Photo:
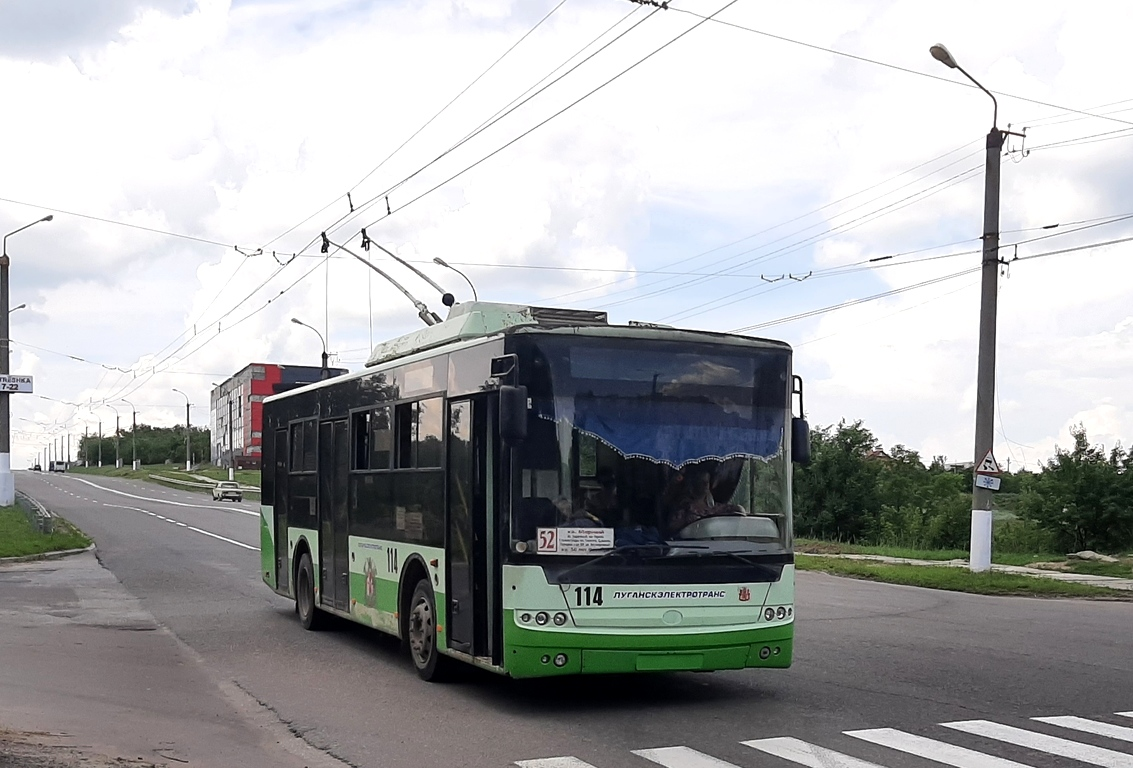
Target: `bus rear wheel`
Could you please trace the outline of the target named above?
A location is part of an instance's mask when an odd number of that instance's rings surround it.
[[[418,675],[425,681],[439,681],[444,675],[445,665],[437,646],[436,611],[435,599],[429,579],[421,579],[416,586],[412,595],[407,625],[408,643],[411,657]]]
[[[308,630],[316,631],[322,628],[325,622],[325,616],[316,606],[314,590],[314,571],[312,562],[309,554],[305,552],[300,559],[296,580],[296,609],[303,627]]]

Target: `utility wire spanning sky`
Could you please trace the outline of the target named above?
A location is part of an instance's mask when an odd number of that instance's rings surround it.
[[[467,300],[462,278],[431,263],[438,255],[470,275],[483,299],[607,309],[616,323],[631,319],[774,336],[795,344],[812,424],[861,419],[884,442],[959,461],[972,459],[984,138],[991,121],[991,100],[927,53],[939,41],[999,99],[999,124],[1028,135],[1010,140],[1003,160],[997,457],[1034,469],[1081,423],[1107,447],[1133,436],[1133,397],[1122,384],[1132,366],[1133,98],[1122,57],[1133,10],[1123,3],[830,2],[770,5],[749,0],[674,0],[669,10],[618,0],[371,3],[342,0],[114,0],[99,3],[11,0],[0,5],[0,76],[6,84],[5,141],[0,147],[0,228],[6,233],[50,212],[56,218],[10,238],[12,313],[12,371],[35,375],[37,395],[13,397],[15,466],[27,465],[54,436],[110,424],[134,402],[141,422],[170,425],[184,418],[179,388],[190,394],[194,422],[205,425],[210,387],[254,360],[318,365],[319,341],[287,320],[295,316],[323,332],[337,361],[357,370],[374,342],[418,327],[413,305],[350,257],[318,248],[323,230],[356,251],[362,231]],[[369,256],[439,311],[436,292],[375,248]]]

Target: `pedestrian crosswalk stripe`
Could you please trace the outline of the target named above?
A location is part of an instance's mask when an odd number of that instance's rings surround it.
[[[931,739],[889,728],[847,731],[846,735],[876,744],[958,768],[1030,768],[1024,764]]]
[[[993,739],[1106,768],[1133,768],[1133,755],[1128,754],[1027,730],[983,720],[974,720],[940,724],[946,727],[975,735]]]
[[[1061,716],[1059,717],[1036,717],[1032,719],[1037,721],[1123,741],[1133,742],[1133,728],[1106,723],[1073,716]]]
[[[970,720],[942,723],[943,727],[1104,768],[1133,768],[1133,754],[1114,750],[986,720]],[[844,731],[849,737],[955,768],[1030,768],[1027,764],[892,728]],[[886,768],[882,765],[791,737],[776,737],[739,742],[745,746],[808,768]],[[685,746],[671,746],[660,748],[633,750],[632,754],[666,768],[738,768],[734,764]],[[1133,728],[1074,716],[1032,717],[1037,722],[1133,744]],[[516,761],[513,765],[519,768],[597,768],[573,755]],[[1133,711],[1114,713],[1122,717],[1133,718]]]
[[[634,750],[633,754],[637,755],[667,768],[737,768],[734,764],[723,761],[684,746],[676,746],[672,747],[640,750]]]
[[[746,746],[794,762],[807,768],[883,768],[876,764],[814,745],[796,738],[778,737],[741,742]]]

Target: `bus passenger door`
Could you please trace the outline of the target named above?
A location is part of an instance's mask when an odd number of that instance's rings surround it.
[[[273,468],[263,468],[268,471],[274,471],[275,496],[273,502],[277,589],[288,590],[290,568],[290,552],[288,546],[288,513],[286,501],[288,497],[288,442],[286,429],[276,429],[274,436]]]
[[[349,576],[347,523],[349,452],[347,420],[320,422],[318,444],[318,498],[321,604],[342,610],[349,610]]]
[[[447,513],[447,631],[450,648],[476,656],[494,656],[492,636],[495,620],[491,614],[494,603],[489,597],[495,590],[495,576],[490,565],[496,559],[492,552],[496,538],[489,534],[490,503],[489,460],[487,417],[489,403],[486,397],[449,401],[449,411]]]

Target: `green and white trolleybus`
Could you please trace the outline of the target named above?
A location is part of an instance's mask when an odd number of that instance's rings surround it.
[[[377,346],[363,370],[276,395],[264,400],[261,550],[264,581],[276,592],[294,599],[302,625],[313,630],[332,613],[400,637],[422,678],[435,679],[454,658],[516,678],[591,673],[787,667],[791,664],[794,618],[794,571],[792,547],[792,457],[803,461],[809,446],[800,379],[792,374],[791,348],[783,342],[646,325],[610,326],[604,313],[473,302],[454,305],[447,320]]]

